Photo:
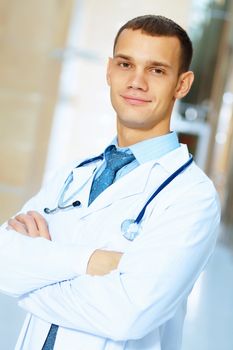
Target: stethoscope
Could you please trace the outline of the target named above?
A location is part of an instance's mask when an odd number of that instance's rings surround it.
[[[155,197],[171,182],[180,174],[187,168],[190,166],[193,161],[192,155],[190,155],[189,160],[182,165],[161,184],[154,192],[149,198],[139,213],[136,219],[127,219],[122,222],[121,226],[121,230],[122,234],[127,240],[132,241],[139,235],[140,231],[140,223],[143,217],[148,206]],[[78,191],[72,194],[69,198],[64,201],[64,196],[73,180],[73,170],[68,176],[66,180],[60,193],[61,193],[59,198],[57,207],[53,209],[44,208],[44,212],[47,214],[54,214],[60,210],[65,210],[81,206],[81,201],[77,200],[67,205],[67,204]],[[94,162],[104,159],[104,154],[86,160],[80,163],[76,168],[79,168]]]

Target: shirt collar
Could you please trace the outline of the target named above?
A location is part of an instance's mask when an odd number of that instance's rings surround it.
[[[142,164],[149,161],[158,159],[168,153],[174,150],[180,146],[176,132],[170,132],[168,134],[148,139],[137,143],[128,147],[119,147],[118,144],[117,137],[114,138],[110,145],[115,145],[119,151],[128,152],[132,152],[139,164]]]

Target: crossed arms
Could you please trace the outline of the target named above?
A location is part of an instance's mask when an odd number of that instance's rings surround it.
[[[141,338],[154,329],[173,317],[181,303],[186,298],[198,276],[205,266],[214,248],[216,237],[215,230],[219,220],[219,210],[214,192],[203,182],[192,188],[187,183],[187,191],[167,208],[147,221],[143,234],[134,241],[124,253],[95,250],[89,260],[88,267],[82,270],[77,268],[78,255],[82,253],[82,246],[65,244],[51,241],[47,225],[43,218],[35,212],[28,212],[10,220],[9,224],[14,230],[7,231],[3,228],[0,234],[0,287],[4,292],[20,296],[20,305],[31,313],[48,322],[107,338],[122,340]],[[31,202],[26,211],[33,207]]]
[[[16,216],[8,221],[8,229],[12,228],[17,232],[30,237],[41,237],[46,239],[51,240],[49,229],[46,221],[42,215],[36,211],[30,211],[25,214],[24,213],[16,215]],[[90,258],[87,266],[86,273],[90,275],[104,275],[108,273],[117,268],[121,257],[123,253],[98,249],[93,252]]]

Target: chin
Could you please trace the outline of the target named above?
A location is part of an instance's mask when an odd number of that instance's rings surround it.
[[[138,120],[124,119],[125,120],[120,119],[122,120],[118,120],[118,124],[122,126],[123,127],[130,129],[145,130],[150,129],[146,123]]]

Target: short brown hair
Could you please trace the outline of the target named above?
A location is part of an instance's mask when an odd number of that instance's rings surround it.
[[[131,19],[120,28],[115,38],[114,43],[113,52],[115,52],[115,48],[119,37],[121,33],[124,29],[139,30],[146,34],[153,36],[160,36],[177,37],[180,43],[181,50],[180,69],[180,73],[188,71],[192,60],[193,50],[192,43],[188,35],[185,30],[172,20],[167,18],[163,16],[153,15],[144,15]]]

